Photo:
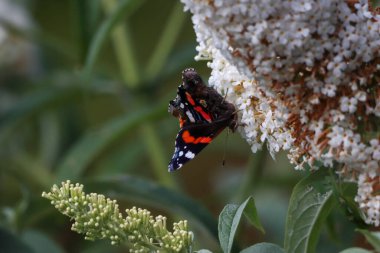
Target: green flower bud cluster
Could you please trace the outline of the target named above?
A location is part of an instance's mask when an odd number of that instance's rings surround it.
[[[94,193],[86,194],[83,191],[83,185],[79,184],[72,184],[70,181],[62,182],[61,187],[54,185],[48,193],[43,192],[42,197],[49,199],[52,205],[62,213],[74,220],[72,230],[85,235],[85,239],[89,240],[104,239],[110,239],[112,244],[117,244],[124,243],[128,245],[131,252],[191,252],[193,240],[193,233],[189,231],[187,221],[182,221],[173,224],[173,232],[168,231],[166,227],[166,217],[161,216],[153,217],[148,210],[134,207],[126,210],[126,219],[119,211],[118,204],[113,200],[107,198],[103,195]]]

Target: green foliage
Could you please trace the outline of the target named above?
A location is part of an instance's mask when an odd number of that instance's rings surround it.
[[[241,251],[240,253],[284,253],[284,250],[277,245],[276,244],[266,243],[258,243]]]
[[[40,232],[33,230],[28,230],[22,233],[22,239],[26,245],[27,245],[31,248],[33,252],[39,252],[60,253],[64,253],[64,250],[46,235]]]
[[[89,52],[88,52],[84,68],[85,78],[89,80],[93,70],[95,62],[99,55],[101,49],[113,28],[119,23],[122,18],[128,18],[138,7],[145,2],[141,0],[124,0],[119,2],[119,4],[113,8],[111,15],[106,19],[102,23],[96,33],[89,48]],[[132,76],[137,74],[131,71]]]
[[[362,229],[358,229],[356,230],[363,234],[369,243],[373,246],[376,251],[380,251],[380,232],[373,232],[366,230]]]
[[[370,253],[372,252],[361,248],[353,247],[355,248],[349,248],[342,251],[339,253]]]
[[[218,232],[219,230],[219,239],[223,252],[227,253],[231,252],[232,246],[236,231],[238,227],[240,221],[243,214],[243,212],[251,223],[253,225],[262,232],[265,232],[258,218],[257,212],[253,198],[249,197],[247,200],[240,205],[229,204],[225,206],[219,217]]]
[[[34,251],[29,247],[16,236],[12,234],[4,229],[0,228],[0,252],[24,253],[31,253]]]
[[[326,179],[327,174],[326,170],[320,169],[302,180],[294,187],[291,198],[290,199],[285,231],[285,240],[284,244],[285,252],[292,253],[309,253],[314,252],[320,233],[320,229],[334,204],[331,187]]]
[[[58,167],[56,175],[58,181],[69,179],[75,180],[82,175],[84,171],[91,161],[111,144],[119,139],[124,135],[129,133],[144,122],[155,120],[163,116],[166,111],[164,106],[158,106],[154,108],[144,108],[135,113],[123,116],[110,120],[107,124],[97,131],[93,131],[83,136],[75,146],[70,149],[70,153],[65,157],[63,161]]]
[[[7,134],[12,134],[11,130],[13,130],[29,120],[31,118],[43,113],[49,108],[51,110],[58,106],[61,106],[66,103],[71,103],[80,98],[85,91],[88,94],[94,93],[97,91],[94,89],[85,89],[79,86],[70,85],[64,88],[58,87],[45,87],[32,92],[27,96],[23,98],[13,107],[12,107],[2,115],[0,117],[0,140],[6,138],[11,137]]]

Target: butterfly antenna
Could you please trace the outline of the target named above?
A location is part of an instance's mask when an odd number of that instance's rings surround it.
[[[228,89],[230,88],[227,88],[226,92],[223,99],[222,103],[224,103],[226,99],[228,93]]]
[[[222,165],[224,168],[226,161],[226,150],[228,138],[230,131],[229,127],[227,130],[227,134],[225,140],[223,155]]]

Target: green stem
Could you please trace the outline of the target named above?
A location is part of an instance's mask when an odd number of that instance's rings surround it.
[[[244,179],[239,190],[237,192],[236,199],[237,203],[243,202],[242,201],[247,198],[251,191],[253,186],[256,186],[260,179],[262,175],[263,169],[265,166],[266,159],[267,155],[267,152],[265,148],[263,150],[258,152],[253,156],[249,159],[247,171],[244,175]]]
[[[101,49],[109,35],[113,30],[116,25],[120,22],[122,18],[126,19],[132,14],[143,4],[145,0],[120,0],[116,7],[114,1],[108,2],[107,0],[103,0],[102,3],[103,9],[107,9],[107,13],[110,13],[106,19],[102,23],[91,42],[86,58],[85,65],[83,70],[84,78],[85,82],[89,82],[95,63],[99,55]]]
[[[126,26],[122,24],[115,28],[112,34],[112,38],[121,71],[123,79],[130,88],[137,88],[141,83],[141,79],[139,75],[136,58],[132,53],[134,51],[132,45],[132,38],[130,33]],[[152,162],[155,175],[158,180],[164,185],[168,187],[174,188],[177,186],[171,175],[167,171],[167,165],[161,143],[152,125],[146,122],[142,127],[141,131],[142,137],[147,146],[148,151]],[[117,4],[116,0],[103,0],[103,5],[106,11],[108,12],[114,9]],[[157,50],[163,50],[164,46],[162,46],[157,48]],[[173,46],[171,44],[167,51]],[[156,53],[156,55],[161,55],[163,54]],[[165,31],[169,29],[166,27]]]
[[[176,188],[177,185],[168,172],[167,162],[165,158],[165,155],[162,148],[162,145],[154,129],[151,124],[144,124],[141,129],[141,133],[145,142],[151,157],[152,162],[155,175],[163,185],[172,188]]]
[[[183,7],[182,3],[178,1],[174,7],[168,19],[164,30],[159,40],[155,49],[152,57],[151,57],[146,69],[146,79],[151,80],[155,78],[162,69],[167,59],[169,54],[172,49],[177,38],[180,33],[185,20],[185,15],[183,11],[182,12]]]
[[[115,47],[116,55],[120,67],[120,71],[125,84],[131,88],[135,88],[139,82],[138,69],[137,65],[136,58],[133,53],[133,47],[131,38],[130,33],[126,24],[124,23],[119,23],[113,30],[111,34],[114,47]],[[114,9],[117,4],[117,0],[103,0],[102,2],[105,10],[108,14],[112,13]]]

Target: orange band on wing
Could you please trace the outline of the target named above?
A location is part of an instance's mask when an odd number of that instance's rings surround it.
[[[198,106],[197,106],[193,108],[195,109],[195,110],[201,114],[203,118],[209,122],[211,122],[211,116],[202,109],[202,107]]]
[[[181,117],[179,117],[179,124],[181,128],[182,128],[185,122],[185,120]]]
[[[200,113],[203,118],[209,122],[211,122],[211,120],[212,120],[210,115],[204,111],[202,107],[201,106],[195,106],[195,103],[195,102],[191,96],[187,91],[186,93],[186,97],[190,104],[195,107],[194,108],[196,111]]]
[[[186,93],[186,97],[187,99],[191,105],[195,105],[195,101],[194,101],[191,96],[187,91]]]
[[[200,137],[196,138],[190,135],[190,132],[187,130],[183,132],[182,137],[183,141],[186,143],[198,144],[199,143],[209,143],[213,140],[212,139],[211,137]]]

